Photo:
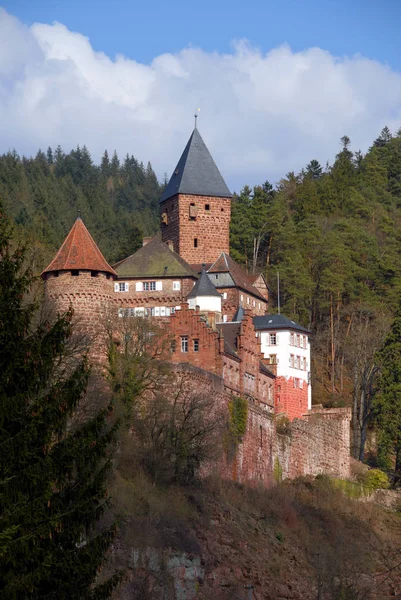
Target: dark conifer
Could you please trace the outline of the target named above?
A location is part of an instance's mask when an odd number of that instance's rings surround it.
[[[95,582],[113,535],[112,529],[95,534],[93,529],[107,504],[106,480],[109,464],[107,453],[115,428],[108,425],[111,406],[101,411],[93,418],[72,427],[71,420],[87,387],[88,369],[85,359],[64,359],[71,332],[71,314],[60,317],[53,323],[45,322],[34,325],[35,305],[25,300],[32,283],[32,276],[25,266],[25,256],[22,247],[11,250],[9,223],[0,209],[0,597],[5,600],[35,599],[78,600],[107,598],[116,582],[116,576],[97,586]]]

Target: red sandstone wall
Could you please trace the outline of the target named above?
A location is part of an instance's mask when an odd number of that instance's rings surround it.
[[[168,223],[161,226],[162,232],[162,240],[166,242],[172,240],[175,250],[185,260],[191,264],[212,263],[217,259],[221,252],[229,253],[229,230],[231,211],[231,199],[201,196],[195,196],[179,194],[161,204],[161,213],[167,213]],[[190,203],[196,204],[196,216],[194,220],[190,218]],[[197,248],[193,246],[195,237],[198,242]],[[209,204],[209,210],[204,209]]]
[[[269,485],[275,482],[280,475],[282,479],[296,477],[302,475],[314,475],[325,473],[345,478],[350,476],[350,411],[346,409],[330,409],[319,412],[313,410],[302,420],[294,420],[287,435],[277,433],[273,407],[256,400],[249,400],[247,431],[234,456],[222,458],[219,464],[210,466],[210,470],[219,470],[223,477],[239,481]],[[224,391],[223,379],[188,365],[181,365],[177,368],[193,373],[193,385],[204,392],[209,394],[228,411],[228,404],[232,395]],[[225,356],[226,369],[228,364]]]
[[[195,366],[217,374],[222,376],[222,360],[219,336],[217,331],[206,324],[199,312],[189,309],[187,304],[182,304],[180,309],[170,318],[171,334],[175,341],[175,350],[171,356],[172,363],[189,363]],[[181,336],[188,336],[188,352],[182,352],[181,347]],[[194,340],[198,340],[198,351],[194,351]]]
[[[105,318],[111,304],[114,287],[114,281],[103,273],[99,273],[97,277],[91,277],[91,272],[85,271],[79,271],[79,276],[72,276],[70,272],[60,272],[58,277],[48,273],[45,283],[45,302],[48,310],[58,313],[65,313],[72,306],[74,310],[74,321],[77,330],[83,337],[83,342],[89,346],[91,359],[94,363],[104,362],[106,358],[106,335]]]
[[[294,387],[294,378],[277,377],[275,381],[275,412],[278,414],[283,413],[287,415],[291,421],[296,418],[301,418],[308,410],[308,385],[304,382],[302,383],[303,387]],[[299,386],[299,380],[298,381],[297,386]]]

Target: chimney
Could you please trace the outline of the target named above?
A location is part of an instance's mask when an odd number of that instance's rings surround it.
[[[169,240],[166,242],[168,247],[171,251],[174,251],[174,245],[172,240]]]
[[[147,245],[148,243],[152,238],[150,237],[144,237],[143,240],[143,246]]]

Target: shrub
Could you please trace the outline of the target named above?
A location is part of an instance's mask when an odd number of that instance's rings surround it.
[[[389,481],[387,475],[382,470],[378,469],[371,469],[365,474],[364,478],[363,485],[368,488],[372,492],[378,489],[385,489],[389,488]]]
[[[287,415],[283,414],[279,414],[276,419],[276,429],[277,433],[285,435],[289,435],[291,430],[291,426],[290,421]]]

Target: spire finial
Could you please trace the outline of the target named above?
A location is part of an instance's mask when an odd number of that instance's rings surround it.
[[[200,108],[197,108],[195,113],[194,116],[195,121],[194,126],[195,129],[197,129],[197,123],[198,113],[200,112]]]

